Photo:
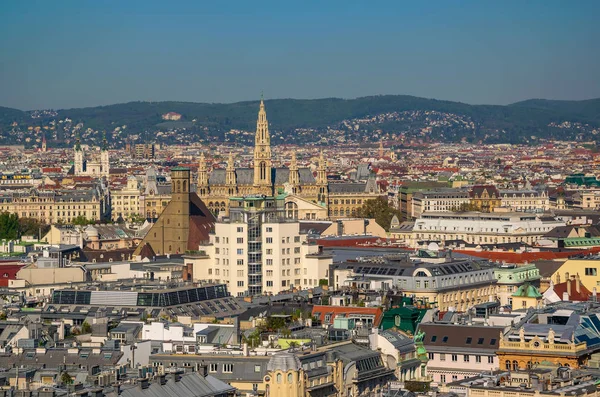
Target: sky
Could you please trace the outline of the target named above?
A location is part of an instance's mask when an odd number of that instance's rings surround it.
[[[506,104],[530,98],[563,99],[586,99],[600,97],[600,31],[597,20],[600,10],[600,0],[584,0],[388,1],[310,1],[151,1],[122,0],[90,1],[7,0],[0,2],[0,105],[25,110],[82,107],[137,101],[233,102],[258,99],[263,91],[265,98],[316,98],[333,97],[352,98],[371,95],[402,94],[480,104]]]

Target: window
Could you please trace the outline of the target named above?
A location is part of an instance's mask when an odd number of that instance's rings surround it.
[[[243,244],[244,240],[244,239],[240,237],[238,238],[237,239],[237,244]]]
[[[273,227],[267,227],[266,230],[267,233],[269,233],[273,231],[272,228]]]
[[[469,355],[465,355],[463,356],[464,362],[468,362],[470,361],[470,357]]]
[[[444,353],[440,353],[439,357],[440,359],[440,361],[445,361],[446,359],[445,360],[445,355]]]
[[[254,368],[254,372],[256,373],[261,372],[261,366],[259,365],[255,365]]]
[[[237,265],[244,265],[244,260],[242,259],[238,259],[237,261]]]
[[[273,265],[273,260],[271,259],[266,259],[266,265]]]
[[[481,356],[478,355],[474,358],[476,359],[476,363],[481,363]]]
[[[290,385],[293,381],[293,374],[291,373],[289,373],[287,377],[287,380]]]
[[[496,345],[496,339],[492,338],[490,341],[490,345]]]
[[[459,356],[456,354],[452,354],[451,357],[452,361],[455,362],[459,359],[457,357]]]
[[[300,236],[295,236],[294,238],[294,242],[297,243],[301,242],[300,241]]]
[[[266,238],[266,243],[268,244],[272,244],[273,242],[273,238],[269,237]]]
[[[472,337],[467,337],[466,340],[466,344],[471,344],[472,340]]]
[[[446,375],[444,374],[443,373],[440,377],[441,384],[442,383],[446,383]]]
[[[484,338],[479,338],[478,341],[478,345],[479,345],[483,344],[484,340]]]
[[[218,364],[214,363],[211,363],[209,367],[209,372],[214,373],[216,373],[217,372]]]
[[[597,276],[597,268],[585,268],[585,275],[588,276]]]
[[[269,280],[266,281],[266,286],[269,287],[273,287],[273,281]]]
[[[458,376],[456,375],[452,375],[452,381],[457,381],[458,380]]]
[[[493,364],[494,362],[494,357],[492,356],[488,356],[488,364]]]
[[[271,249],[266,249],[266,253],[267,255],[271,255],[273,254],[273,250]]]
[[[433,353],[428,353],[428,356],[429,360],[434,360],[435,356],[435,354]]]
[[[233,373],[233,364],[223,364],[223,373]]]
[[[243,233],[243,227],[237,227],[237,232],[239,233]]]
[[[241,249],[237,249],[237,255],[243,255],[243,251],[245,250]]]
[[[435,335],[434,334],[431,338],[431,342],[435,342],[437,340],[437,336]]]
[[[243,287],[244,285],[244,281],[238,281],[237,284],[238,287]]]
[[[445,336],[442,338],[442,342],[445,343],[449,342],[448,341],[448,337],[446,336]]]

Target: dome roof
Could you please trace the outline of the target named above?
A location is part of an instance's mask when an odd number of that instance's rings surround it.
[[[297,356],[291,353],[277,353],[272,356],[267,365],[267,371],[273,371],[280,370],[284,372],[291,370],[298,370],[302,367],[300,361]]]

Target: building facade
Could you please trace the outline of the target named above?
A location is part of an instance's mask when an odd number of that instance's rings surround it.
[[[333,257],[319,251],[319,246],[307,244],[306,235],[300,233],[300,223],[296,219],[287,217],[285,211],[285,195],[275,197],[249,196],[230,199],[229,216],[215,223],[214,232],[210,236],[210,242],[200,247],[204,255],[197,257],[191,256],[186,259],[186,263],[194,263],[194,278],[202,280],[219,280],[226,282],[231,293],[238,296],[268,293],[275,294],[283,290],[312,288],[319,285],[319,280],[328,278],[327,273]]]

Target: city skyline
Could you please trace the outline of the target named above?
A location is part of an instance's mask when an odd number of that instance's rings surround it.
[[[317,98],[330,97],[353,98],[371,95],[402,94],[479,104],[505,104],[532,98],[559,99],[584,99],[600,97],[599,54],[595,51],[593,17],[599,9],[597,2],[580,2],[577,7],[566,7],[563,2],[489,3],[463,2],[461,8],[439,3],[426,5],[383,3],[371,8],[364,4],[318,3],[284,4],[264,2],[258,6],[239,3],[229,9],[211,5],[182,2],[168,9],[157,2],[95,5],[64,2],[58,5],[39,2],[33,7],[12,3],[2,5],[0,35],[1,65],[0,83],[5,88],[0,95],[0,105],[26,110],[50,108],[57,109],[103,105],[133,101],[181,101],[228,103],[256,99],[263,90],[272,98]]]

